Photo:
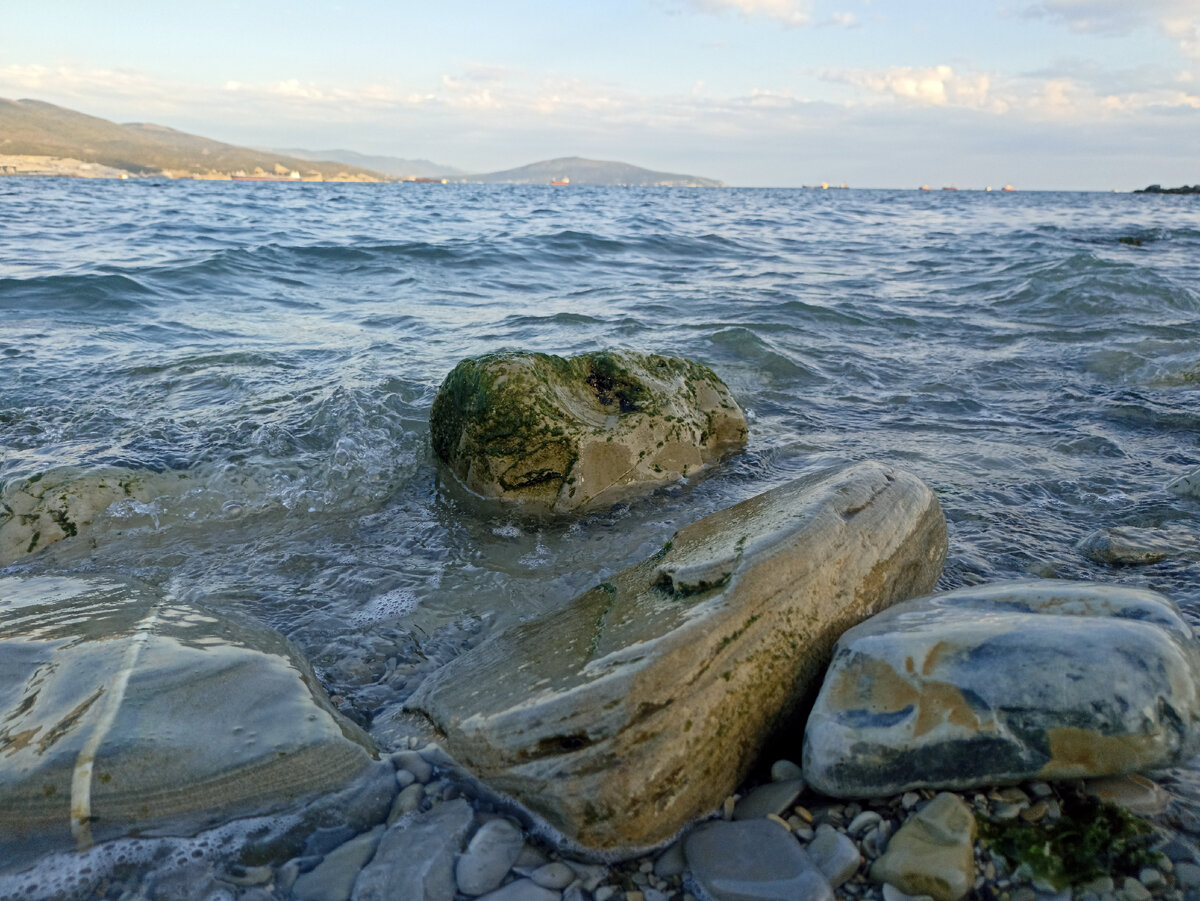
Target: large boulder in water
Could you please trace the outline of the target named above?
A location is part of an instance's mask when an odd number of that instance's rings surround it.
[[[0,861],[10,866],[51,851],[124,835],[188,834],[231,819],[275,811],[344,786],[371,766],[370,739],[331,707],[310,669],[283,637],[271,631],[165,600],[145,587],[106,579],[0,577]]]
[[[145,503],[178,486],[188,476],[178,472],[159,473],[112,467],[85,470],[63,467],[0,487],[0,567],[61,540],[85,536],[98,516],[116,502],[130,500]]]
[[[1142,771],[1179,764],[1200,749],[1200,649],[1190,627],[1170,600],[1152,590],[1048,580],[967,588],[902,603],[848,631],[840,640],[804,733],[803,774],[813,787],[837,797],[880,797],[919,787],[960,789],[1033,780],[1074,779]]]
[[[516,799],[573,841],[593,849],[625,855],[667,841],[688,821],[713,809],[741,783],[767,737],[818,680],[838,636],[855,623],[902,599],[930,590],[940,575],[946,551],[945,521],[933,493],[916,477],[874,462],[815,473],[681,528],[666,548],[540,619],[518,625],[457,658],[429,677],[408,702],[444,732],[446,750],[493,789]]]
[[[565,358],[539,353],[498,353],[461,361],[445,378],[432,405],[430,421],[433,448],[473,493],[529,503],[559,512],[610,504],[626,495],[697,473],[746,440],[746,419],[726,385],[705,365],[675,357],[611,350]]]

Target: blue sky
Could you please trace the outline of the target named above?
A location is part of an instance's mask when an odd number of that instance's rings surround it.
[[[0,24],[0,97],[41,99],[119,121],[151,121],[225,141],[255,146],[347,149],[437,161],[472,171],[503,169],[546,158],[579,155],[720,178],[733,185],[796,185],[826,182],[866,187],[1014,185],[1022,189],[1116,189],[1200,182],[1200,0],[593,0],[589,2],[316,2],[107,2],[10,3]]]

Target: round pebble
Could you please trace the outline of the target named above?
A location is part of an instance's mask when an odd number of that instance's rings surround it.
[[[797,780],[802,778],[802,772],[801,767],[792,761],[784,759],[775,761],[771,768],[770,775],[772,780],[777,782],[782,781]]]
[[[545,865],[532,872],[529,878],[538,885],[544,888],[558,890],[564,889],[574,881],[576,877],[574,871],[564,863],[556,861]]]

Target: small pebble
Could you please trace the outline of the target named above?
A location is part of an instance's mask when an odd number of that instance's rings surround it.
[[[409,770],[401,768],[395,771],[395,780],[401,789],[405,788],[417,781],[415,775]]]
[[[1045,801],[1039,801],[1029,807],[1022,809],[1019,814],[1021,819],[1030,823],[1036,823],[1045,818],[1049,811],[1049,804]]]
[[[618,890],[613,886],[606,885],[600,887],[595,890],[594,895],[595,901],[610,901]]]
[[[1138,876],[1138,880],[1146,887],[1151,889],[1164,884],[1165,880],[1161,871],[1157,868],[1148,866],[1141,869]]]
[[[1189,862],[1176,862],[1174,872],[1175,877],[1179,886],[1186,890],[1196,889],[1200,888],[1200,866]]]
[[[732,820],[738,799],[736,795],[731,795],[726,798],[723,803],[722,814],[724,820]]]
[[[1148,888],[1137,879],[1132,877],[1128,877],[1124,880],[1118,896],[1125,901],[1150,901],[1152,895]]]
[[[795,814],[808,824],[812,824],[814,819],[813,814],[805,807],[798,805],[793,808]]]
[[[1030,792],[1037,798],[1046,798],[1052,796],[1054,792],[1052,787],[1047,782],[1032,782],[1029,785]]]
[[[799,765],[790,760],[783,759],[775,761],[771,768],[770,773],[772,781],[783,781],[794,780],[802,778],[802,771]]]
[[[877,826],[883,819],[878,813],[868,810],[860,813],[852,820],[846,830],[849,835],[854,836],[864,833],[870,828]]]
[[[910,791],[903,794],[901,801],[902,807],[907,810],[912,809],[917,804],[920,799],[920,795],[912,791]]]
[[[654,871],[657,876],[664,878],[682,875],[686,869],[686,863],[683,855],[682,842],[677,841],[666,849],[656,860],[654,866]]]
[[[543,888],[559,890],[564,889],[576,880],[575,872],[568,866],[561,862],[552,862],[544,865],[531,873],[529,878],[535,883]]]
[[[884,901],[934,901],[929,895],[921,895],[911,896],[904,893],[890,883],[884,883],[882,893]]]
[[[413,783],[398,793],[393,803],[387,819],[388,825],[392,825],[401,817],[415,811],[420,807],[424,794],[424,787],[419,783]]]
[[[417,752],[412,750],[393,752],[391,760],[398,769],[404,769],[412,773],[418,783],[428,783],[432,777],[433,767]]]

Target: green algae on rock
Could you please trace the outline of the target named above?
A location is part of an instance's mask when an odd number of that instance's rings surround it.
[[[508,352],[462,360],[444,379],[430,410],[432,449],[472,491],[483,496],[530,503],[559,512],[607,505],[639,490],[674,481],[708,467],[724,454],[746,443],[746,418],[725,384],[707,366],[684,359],[622,350],[607,350],[566,358],[540,353]]]
[[[913,475],[869,461],[814,473],[685,526],[663,550],[549,614],[501,633],[431,674],[409,700],[407,707],[424,713],[444,735],[447,753],[491,788],[516,799],[578,845],[625,856],[669,840],[686,822],[715,808],[740,785],[766,740],[818,680],[838,636],[853,624],[899,600],[930,590],[941,573],[947,547],[945,521],[933,492]]]
[[[142,585],[104,578],[0,577],[0,858],[7,867],[52,851],[128,835],[186,835],[237,818],[274,812],[347,785],[372,765],[371,740],[334,711],[308,666],[283,637],[267,629],[167,600]]]
[[[185,473],[141,471],[112,467],[89,470],[63,467],[0,487],[0,567],[54,543],[86,534],[95,519],[114,503],[128,499],[145,503],[174,488],[187,477]]]

